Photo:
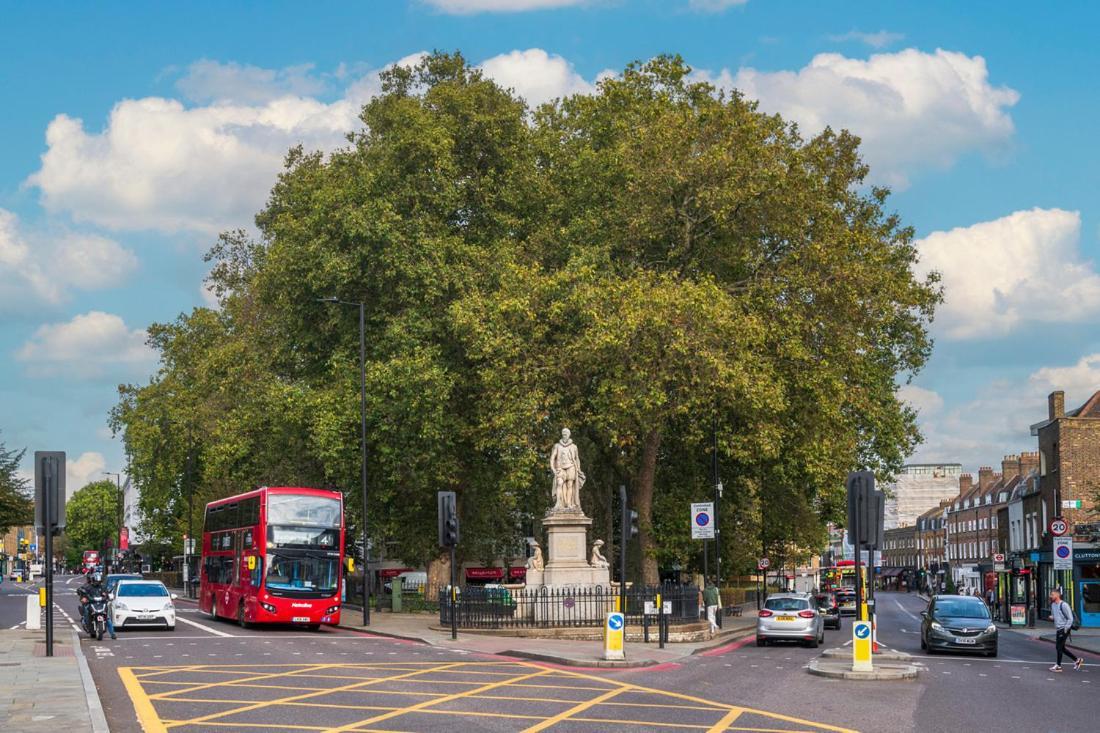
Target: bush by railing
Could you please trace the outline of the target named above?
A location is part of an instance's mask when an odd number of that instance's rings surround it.
[[[466,586],[458,590],[456,624],[463,628],[547,628],[598,627],[603,625],[607,613],[615,609],[617,590],[610,587],[598,587],[573,589],[540,587],[512,589],[501,587]],[[675,625],[698,622],[700,618],[699,589],[693,585],[671,586],[635,587],[627,589],[625,609],[628,624],[643,625],[646,602],[655,603],[658,593],[671,607],[668,622]],[[441,588],[438,594],[441,625],[451,625],[452,606],[447,588]]]

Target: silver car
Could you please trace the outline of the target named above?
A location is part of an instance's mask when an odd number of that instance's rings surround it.
[[[815,648],[824,641],[824,621],[812,603],[810,596],[803,594],[783,593],[769,596],[758,614],[756,633],[756,646],[763,646],[772,640],[787,640],[800,641],[804,646]]]

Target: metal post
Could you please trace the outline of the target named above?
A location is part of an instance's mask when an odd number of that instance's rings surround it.
[[[450,585],[451,611],[451,634],[452,640],[457,639],[457,616],[458,610],[457,599],[455,555],[455,547],[451,544],[450,551],[450,569],[451,581]]]
[[[709,569],[708,550],[709,540],[704,540],[704,564],[703,585],[705,589],[707,581],[709,577]]]
[[[367,464],[366,388],[365,383],[365,303],[358,303],[359,311],[360,363],[361,445],[362,522],[364,562],[363,619],[363,625],[367,627],[370,623],[370,577],[367,522],[368,485]]]
[[[42,510],[46,560],[45,594],[46,652],[47,657],[53,657],[53,614],[52,604],[53,562],[52,543],[53,525],[51,511],[51,494],[55,489],[57,468],[55,459],[51,457],[43,459],[45,463],[43,474],[45,481]]]
[[[857,478],[858,488],[856,492],[856,510],[854,514],[854,526],[852,530],[854,535],[851,539],[854,548],[856,605],[856,621],[863,621],[863,594],[861,564],[861,551],[862,545],[860,531],[860,518],[862,510],[861,506],[863,497],[862,480]]]
[[[658,644],[660,649],[665,649],[665,638],[664,629],[666,621],[664,617],[663,606],[663,599],[661,594],[659,591],[656,595],[657,610],[658,618]]]
[[[715,532],[715,560],[716,568],[715,581],[716,587],[721,588],[721,543],[719,517],[719,505],[722,493],[720,487],[718,457],[717,424],[717,411],[714,417],[712,428],[712,474],[714,490],[714,515],[713,520]]]
[[[188,543],[193,551],[195,543],[193,529],[193,480],[192,476],[193,458],[193,448],[191,440],[190,428],[189,427],[188,450],[186,462],[186,479],[188,487],[188,538],[185,542],[184,553],[184,559],[186,582],[185,594],[189,599],[194,597],[192,590],[193,586],[190,556],[194,553],[189,551]]]
[[[619,486],[621,514],[620,557],[620,584],[619,593],[620,599],[619,610],[624,616],[624,628],[625,630],[626,607],[626,575],[627,553],[627,543],[630,530],[629,524],[630,520],[629,511],[627,503],[627,494],[625,484]]]

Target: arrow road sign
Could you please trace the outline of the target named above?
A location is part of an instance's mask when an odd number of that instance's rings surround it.
[[[623,627],[623,619],[621,615],[613,614],[608,617],[608,627],[613,630],[617,631]]]
[[[856,637],[862,639],[866,639],[870,635],[871,631],[870,625],[866,623],[860,623],[856,625],[855,632]]]

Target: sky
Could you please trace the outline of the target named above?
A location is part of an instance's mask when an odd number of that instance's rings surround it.
[[[1088,2],[887,2],[848,0],[420,0],[283,2],[43,2],[0,4],[0,338],[0,439],[10,448],[67,451],[69,491],[125,467],[123,447],[106,425],[120,383],[145,383],[156,370],[156,356],[145,343],[145,328],[214,301],[202,285],[208,266],[201,257],[222,230],[251,227],[291,145],[332,151],[357,124],[357,110],[378,90],[377,71],[435,49],[456,51],[535,105],[566,94],[590,93],[600,78],[661,53],[680,53],[701,80],[741,92],[813,133],[830,124],[860,135],[873,184],[892,188],[888,206],[916,230],[921,272],[940,271],[946,298],[931,328],[936,343],[930,362],[900,393],[917,408],[924,439],[912,462],[960,461],[966,470],[998,465],[1003,455],[1036,448],[1027,426],[1046,418],[1046,394],[1065,389],[1067,407],[1076,407],[1100,387],[1100,228],[1095,121],[1100,115],[1100,49],[1094,38],[1100,7]]]

